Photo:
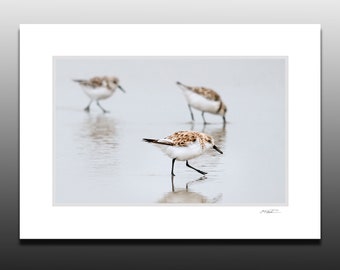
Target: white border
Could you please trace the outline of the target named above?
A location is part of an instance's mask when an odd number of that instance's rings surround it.
[[[320,239],[320,25],[129,25],[20,25],[20,239],[52,239],[56,238],[73,239],[137,239],[169,238],[188,239],[196,238],[205,239],[273,239]],[[289,206],[283,207],[234,206],[204,207],[187,206],[175,207],[125,206],[80,206],[57,207],[53,206],[53,162],[52,158],[53,132],[53,56],[96,56],[289,56],[288,105],[288,182]],[[268,212],[271,208],[275,208],[275,213]],[[101,37],[101,41],[96,40],[91,37]],[[35,102],[40,106],[32,106]]]

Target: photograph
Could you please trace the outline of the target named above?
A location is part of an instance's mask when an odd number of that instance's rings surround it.
[[[287,140],[288,56],[244,56],[222,57],[196,56],[53,56],[53,206],[96,205],[132,205],[136,206],[179,205],[284,206],[288,205]]]
[[[320,25],[242,25],[126,24],[110,25],[25,25],[20,25],[20,239],[237,239],[320,239]],[[114,33],[103,44],[88,38],[99,33]],[[39,94],[39,100],[32,94],[32,88]]]

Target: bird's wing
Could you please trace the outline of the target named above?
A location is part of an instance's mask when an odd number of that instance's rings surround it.
[[[166,140],[170,140],[173,144],[175,146],[182,146],[184,147],[189,145],[190,144],[195,142],[197,138],[197,136],[195,132],[187,131],[179,131],[165,138]]]
[[[92,78],[90,80],[76,79],[72,80],[78,83],[83,86],[94,88],[97,88],[102,86],[103,79],[100,77],[96,77]]]
[[[215,101],[219,101],[220,99],[220,95],[213,90],[205,87],[188,87],[189,90],[202,96],[209,100]]]

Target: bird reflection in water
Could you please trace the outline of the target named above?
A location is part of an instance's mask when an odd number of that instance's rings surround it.
[[[118,147],[118,142],[116,129],[114,119],[108,115],[102,114],[96,115],[87,115],[80,128],[77,138],[76,138],[78,146],[79,154],[80,158],[90,161],[88,168],[92,168],[94,174],[99,173],[98,169],[111,172],[113,165],[117,164],[117,157],[115,157],[115,151],[111,151]]]
[[[113,118],[103,114],[99,114],[95,116],[91,115],[88,115],[83,123],[81,131],[81,136],[87,138],[91,141],[101,145],[110,144],[114,145],[116,139],[115,136],[116,131],[114,119]]]
[[[172,175],[171,178],[172,188],[172,192],[170,192],[166,193],[164,197],[157,202],[162,203],[191,203],[195,204],[206,203],[215,203],[219,201],[222,196],[222,194],[220,194],[214,198],[210,199],[200,193],[196,192],[190,190],[190,186],[194,184],[195,183],[202,182],[208,178],[205,176],[203,176],[195,180],[187,182],[186,184],[186,188],[185,189],[181,188],[175,188],[174,184],[174,180],[175,176]]]
[[[225,152],[227,152],[226,145],[227,131],[226,124],[225,124],[221,127],[217,128],[213,128],[212,124],[208,126],[206,125],[203,126],[202,132],[206,133],[210,135],[214,138],[215,142],[216,145],[220,145]],[[218,156],[218,158],[220,158],[217,154],[212,151],[211,150],[211,155],[214,156]]]

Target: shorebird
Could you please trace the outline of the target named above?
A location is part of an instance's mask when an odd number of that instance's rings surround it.
[[[223,119],[223,123],[226,124],[225,116],[227,109],[226,105],[223,102],[219,94],[213,90],[205,87],[193,87],[185,85],[177,81],[177,85],[182,89],[188,104],[191,116],[193,122],[194,120],[194,115],[192,111],[192,107],[202,112],[201,114],[205,125],[207,123],[205,119],[204,114],[206,112],[213,114],[221,115]]]
[[[92,78],[88,80],[78,79],[74,79],[73,81],[78,83],[82,88],[85,94],[90,98],[90,102],[87,107],[83,109],[88,112],[90,111],[90,106],[94,100],[97,104],[101,109],[104,113],[110,112],[106,110],[100,105],[99,100],[101,100],[109,98],[115,91],[117,87],[122,91],[125,93],[125,91],[119,84],[119,80],[117,77],[111,76],[112,77],[108,76],[98,77],[98,76]]]
[[[155,144],[161,147],[162,151],[172,159],[171,175],[175,175],[174,172],[174,164],[176,160],[181,161],[186,161],[186,166],[204,175],[208,173],[200,170],[191,166],[187,161],[202,155],[207,149],[213,149],[217,151],[222,154],[224,153],[214,144],[214,139],[209,135],[203,133],[192,131],[178,131],[169,136],[168,136],[163,139],[151,139],[143,138],[143,141]]]

